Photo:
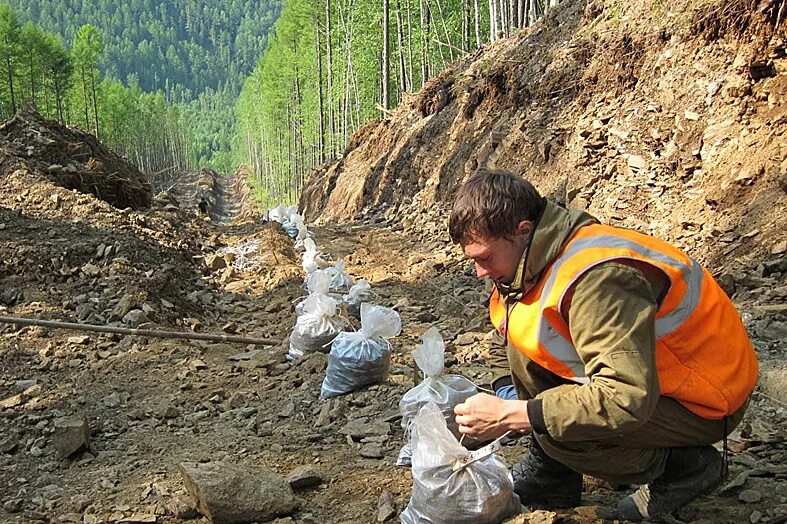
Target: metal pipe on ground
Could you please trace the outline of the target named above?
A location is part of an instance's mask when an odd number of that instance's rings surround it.
[[[83,331],[106,333],[157,338],[164,338],[211,341],[272,346],[281,344],[283,340],[273,339],[248,337],[233,335],[187,332],[164,331],[130,328],[123,328],[88,324],[84,324],[15,317],[0,316],[0,324],[14,324],[20,326],[36,326]]]

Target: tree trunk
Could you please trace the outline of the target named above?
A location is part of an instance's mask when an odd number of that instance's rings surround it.
[[[29,54],[30,78],[31,98],[34,104],[36,103],[35,76],[34,65],[34,53],[31,47]]]
[[[346,148],[348,141],[350,129],[350,91],[352,83],[351,79],[352,67],[351,38],[352,25],[345,15],[341,7],[341,3],[337,4],[339,18],[342,25],[344,37],[343,50],[344,52],[346,65],[344,75],[344,90],[342,94],[342,128],[341,132],[342,140],[342,149]],[[352,5],[348,5],[348,10],[350,13],[346,16],[351,16],[352,10]]]
[[[390,107],[389,77],[390,73],[389,20],[389,0],[383,0],[383,22],[382,26],[383,32],[383,44],[382,67],[382,104],[384,109],[389,109]]]
[[[91,67],[90,75],[92,96],[93,108],[94,112],[95,130],[95,135],[98,140],[100,138],[99,129],[99,120],[97,104],[96,88],[96,84],[94,76],[94,72]]]
[[[519,14],[518,27],[523,28],[526,26],[526,18],[527,0],[518,0],[518,12]]]
[[[411,9],[410,0],[406,0],[407,18],[407,38],[408,60],[408,76],[410,89],[414,89],[415,82],[414,79],[413,60],[412,37],[412,30]]]
[[[530,5],[529,14],[529,21],[528,25],[530,26],[534,24],[538,17],[538,4],[539,0],[528,0]]]
[[[408,90],[408,78],[406,72],[406,64],[404,48],[404,38],[403,23],[401,9],[401,0],[397,0],[397,43],[399,59],[400,80],[399,87],[400,85],[399,94],[400,96],[397,96],[397,101],[401,100],[401,92],[402,93]]]
[[[9,51],[6,51],[6,56],[7,74],[12,110],[9,118],[15,114],[17,106],[15,98],[14,83],[13,81],[14,73],[12,62],[12,58],[10,54],[11,44],[7,34],[5,38],[6,42],[6,46]]]
[[[429,77],[428,44],[429,42],[428,33],[428,7],[425,6],[425,0],[419,0],[420,27],[421,31],[421,88],[423,86]]]
[[[294,84],[295,97],[293,121],[294,133],[293,132],[294,142],[294,155],[295,159],[294,166],[294,190],[296,199],[300,192],[302,176],[305,169],[305,156],[303,144],[303,132],[302,101],[298,67],[295,67]],[[297,47],[295,50],[297,55]]]
[[[62,125],[64,122],[64,116],[62,100],[59,83],[55,80],[53,80],[53,85],[55,92],[55,97],[58,116],[59,121]]]
[[[480,9],[479,0],[474,0],[474,25],[476,44],[476,48],[480,48],[482,44],[481,32],[480,25]]]
[[[327,141],[328,157],[333,159],[335,150],[334,145],[334,138],[336,130],[335,122],[333,84],[332,80],[333,74],[332,45],[331,18],[330,0],[325,0],[325,14],[326,18],[325,22],[326,52],[326,91],[328,120]]]
[[[470,11],[469,0],[462,0],[462,8],[461,47],[463,52],[467,52],[469,48],[469,25]]]
[[[494,42],[496,39],[497,30],[496,25],[496,0],[488,0],[489,8],[489,24],[490,22],[489,30],[490,34],[489,39],[490,42]]]
[[[325,161],[325,116],[323,96],[323,82],[322,59],[320,33],[319,15],[315,15],[315,30],[316,52],[317,77],[318,99],[318,147],[317,162],[322,163]]]
[[[88,132],[90,123],[89,114],[89,108],[88,93],[86,79],[85,70],[84,66],[81,66],[81,74],[83,94],[84,105],[85,113],[85,131]]]

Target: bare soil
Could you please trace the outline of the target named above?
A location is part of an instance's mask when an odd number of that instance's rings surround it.
[[[284,475],[307,463],[319,470],[324,482],[299,492],[300,510],[280,522],[375,522],[381,493],[390,492],[399,512],[406,506],[412,484],[409,470],[393,466],[404,437],[397,418],[399,398],[414,384],[411,352],[428,326],[436,325],[448,341],[448,369],[481,384],[487,383],[485,291],[457,250],[435,233],[431,242],[403,234],[402,227],[368,222],[314,228],[321,251],[346,261],[350,275],[369,279],[378,303],[398,309],[405,329],[394,341],[394,363],[387,383],[327,401],[318,400],[326,359],[321,353],[289,364],[285,359],[286,339],[295,321],[292,305],[303,293],[303,274],[291,241],[277,225],[253,220],[221,224],[166,204],[142,213],[117,210],[92,196],[63,190],[35,174],[18,172],[6,175],[0,197],[0,229],[4,315],[120,324],[113,313],[125,295],[133,296],[133,307],[146,311],[145,328],[240,334],[283,340],[252,361],[232,361],[229,357],[255,348],[221,343],[178,341],[5,326],[0,327],[0,401],[18,394],[19,380],[35,380],[37,391],[24,394],[20,403],[0,411],[0,522],[208,522],[195,513],[177,466],[183,462],[225,461],[240,466],[263,466]],[[743,428],[732,440],[731,476],[745,474],[745,485],[705,497],[680,513],[685,522],[739,522],[751,520],[776,523],[787,502],[783,408],[758,392]],[[626,493],[587,477],[582,507],[555,515],[543,511],[515,518],[512,522],[546,521],[583,522],[611,521],[613,505]],[[58,416],[86,414],[91,428],[90,449],[68,458],[59,457],[51,431]],[[391,431],[382,440],[379,457],[362,457],[363,442],[351,442],[338,431],[349,422],[391,420]],[[212,256],[223,247],[237,247],[258,240],[264,248],[248,258],[260,260],[247,271],[207,268]],[[501,456],[510,464],[526,451],[524,438],[503,449]],[[742,489],[754,490],[758,502],[742,503],[737,499]],[[762,340],[759,346],[784,354],[781,342]],[[101,245],[117,247],[106,256],[96,256]]]
[[[319,470],[323,482],[298,492],[299,510],[279,522],[322,523],[377,522],[379,500],[390,495],[400,513],[412,489],[410,471],[393,466],[403,439],[396,405],[414,381],[411,353],[428,327],[437,325],[448,342],[448,369],[483,385],[491,378],[485,360],[489,328],[484,302],[488,293],[446,234],[447,208],[458,183],[478,165],[506,167],[528,174],[545,193],[609,222],[650,232],[682,246],[711,268],[738,305],[766,370],[743,423],[730,440],[730,483],[681,510],[677,522],[776,523],[787,519],[785,373],[787,316],[785,119],[785,68],[783,24],[777,33],[768,8],[751,17],[733,1],[678,4],[568,1],[532,29],[467,57],[397,109],[388,120],[370,124],[356,134],[342,161],[314,173],[303,201],[322,253],[345,260],[350,276],[369,279],[379,304],[395,307],[403,318],[403,334],[393,340],[394,362],[387,382],[325,402],[318,399],[327,358],[322,354],[287,363],[287,338],[295,321],[293,305],[304,293],[299,256],[280,227],[262,220],[240,175],[231,182],[204,171],[173,179],[145,206],[110,205],[106,192],[62,185],[46,171],[54,164],[82,169],[77,158],[50,159],[46,148],[27,149],[27,128],[3,141],[0,180],[0,314],[132,327],[234,334],[282,340],[248,361],[229,358],[260,347],[101,334],[0,324],[0,522],[85,523],[208,522],[196,513],[177,466],[182,462],[227,462],[241,467],[262,466],[285,475],[306,463]],[[612,508],[627,492],[586,477],[582,507],[558,513],[536,512],[515,517],[511,522],[613,522]],[[58,417],[83,414],[89,419],[90,449],[64,459],[57,451],[53,426]],[[346,439],[339,429],[359,420],[390,422],[390,432],[366,443]],[[499,453],[509,465],[526,451],[521,438]],[[210,213],[200,216],[197,206],[201,186],[210,197]],[[226,250],[247,253],[241,264],[231,265]],[[72,139],[53,129],[57,151]]]

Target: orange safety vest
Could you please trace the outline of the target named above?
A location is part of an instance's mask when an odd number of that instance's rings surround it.
[[[561,308],[564,296],[585,272],[606,261],[625,259],[646,263],[662,271],[670,280],[669,288],[656,314],[656,362],[661,394],[675,399],[692,412],[706,419],[718,420],[736,411],[745,403],[757,381],[758,365],[756,354],[734,305],[706,269],[680,250],[661,240],[629,230],[594,224],[580,228],[545,272],[536,286],[508,311],[496,287],[490,300],[490,316],[494,325],[520,352],[539,365],[564,378],[583,384],[591,382],[585,373],[585,365],[575,348]]]

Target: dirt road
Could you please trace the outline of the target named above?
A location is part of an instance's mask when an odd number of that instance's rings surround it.
[[[321,478],[315,485],[297,491],[299,510],[278,522],[393,522],[409,500],[411,472],[393,465],[403,441],[397,402],[414,383],[411,353],[428,327],[437,326],[447,341],[448,369],[483,385],[490,377],[485,361],[487,331],[484,286],[436,225],[433,233],[418,241],[399,224],[380,222],[337,225],[313,229],[319,249],[332,259],[344,259],[350,276],[369,279],[378,304],[393,307],[402,315],[403,334],[393,340],[394,356],[389,379],[383,384],[326,401],[318,400],[327,357],[318,354],[287,363],[286,344],[273,348],[89,334],[39,328],[0,328],[0,522],[208,522],[195,513],[177,465],[186,462],[225,462],[239,467],[262,466],[286,476],[299,466],[311,466]],[[305,293],[298,254],[278,224],[251,221],[217,224],[173,202],[157,201],[149,212],[120,211],[96,199],[59,188],[34,175],[18,173],[7,177],[0,192],[0,269],[3,283],[0,314],[165,329],[184,329],[286,339],[295,321],[293,303]],[[745,423],[732,440],[731,477],[741,485],[703,498],[680,513],[685,522],[781,522],[787,511],[787,453],[783,406],[757,393]],[[562,514],[569,522],[600,522],[624,494],[588,477],[582,507]],[[54,426],[61,416],[86,415],[90,429],[90,450],[61,458]],[[248,271],[227,266],[221,250],[254,244],[260,247],[248,253]],[[348,436],[346,428],[362,422],[383,422],[375,434]],[[504,448],[500,456],[509,464],[526,450],[525,438]],[[253,360],[233,356],[260,348]],[[765,342],[762,351],[777,350],[777,345]],[[511,522],[532,522],[521,515]]]

